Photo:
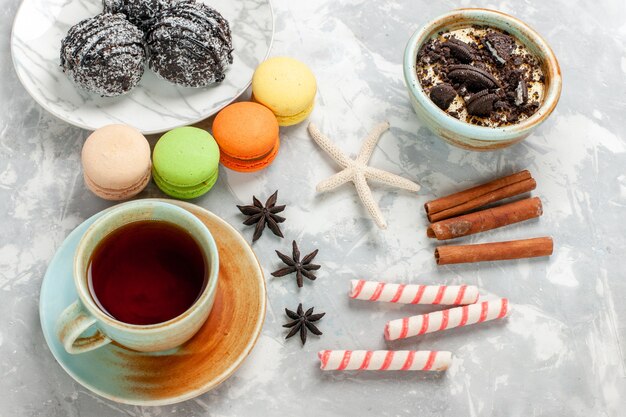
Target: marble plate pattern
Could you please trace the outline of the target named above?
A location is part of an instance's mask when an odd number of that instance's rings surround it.
[[[214,388],[231,376],[247,357],[257,340],[265,317],[266,301],[266,289],[262,270],[251,248],[237,231],[211,212],[189,203],[170,200],[161,200],[180,206],[194,214],[209,228],[215,239],[220,255],[219,283],[213,310],[204,325],[193,338],[180,347],[163,352],[143,353],[130,350],[114,343],[86,353],[75,355],[68,354],[59,341],[55,332],[56,319],[66,306],[70,304],[77,298],[72,276],[72,268],[75,249],[87,228],[107,210],[96,214],[79,225],[65,240],[50,263],[42,284],[40,299],[40,318],[43,332],[49,348],[60,365],[78,382],[95,393],[117,402],[136,405],[162,405],[175,403],[192,398]]]
[[[214,114],[241,95],[249,86],[255,67],[268,56],[273,41],[274,21],[270,0],[201,0],[218,10],[231,24],[234,49],[234,61],[226,74],[226,79],[220,84],[198,89],[177,86],[159,78],[147,68],[138,86],[126,95],[115,97],[101,97],[76,87],[62,71],[58,61],[61,41],[71,26],[102,11],[101,0],[24,0],[15,17],[11,40],[11,49],[14,66],[20,81],[32,97],[43,107],[57,117],[76,126],[92,130],[114,122],[132,125],[146,134],[158,133],[180,126],[195,123]]]

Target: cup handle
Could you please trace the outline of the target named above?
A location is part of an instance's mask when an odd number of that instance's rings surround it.
[[[79,300],[77,300],[62,312],[57,321],[57,334],[66,351],[71,354],[77,354],[87,352],[98,348],[111,342],[111,340],[98,329],[94,335],[87,337],[81,337],[81,334],[96,323],[96,319],[86,311]]]

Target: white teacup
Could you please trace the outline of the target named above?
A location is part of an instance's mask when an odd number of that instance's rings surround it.
[[[80,241],[75,255],[73,273],[78,299],[61,313],[57,321],[57,335],[68,353],[77,354],[98,348],[114,341],[133,350],[148,352],[166,350],[179,346],[191,338],[201,327],[208,317],[212,308],[218,283],[219,258],[215,242],[210,232],[204,224],[191,213],[177,206],[163,202],[138,200],[116,206],[93,223]],[[89,289],[88,268],[93,253],[103,239],[117,229],[130,223],[139,221],[161,221],[173,224],[187,231],[194,237],[205,257],[207,273],[204,287],[195,302],[182,314],[165,322],[147,325],[139,325],[122,322],[105,313],[97,304]],[[96,330],[92,335],[83,336],[93,325]]]

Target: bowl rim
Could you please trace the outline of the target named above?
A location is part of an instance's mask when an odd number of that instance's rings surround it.
[[[503,12],[491,9],[481,8],[458,8],[430,20],[415,31],[408,41],[404,53],[403,71],[406,84],[411,95],[434,122],[448,130],[456,132],[478,141],[495,142],[509,141],[527,134],[545,120],[553,111],[559,100],[562,87],[562,79],[560,67],[557,58],[549,45],[538,32],[519,19]],[[539,58],[544,61],[547,72],[544,77],[549,80],[543,102],[533,115],[519,123],[498,127],[488,127],[475,125],[461,121],[449,115],[434,104],[426,94],[417,77],[416,68],[416,56],[424,42],[430,38],[434,33],[453,20],[461,21],[465,20],[469,25],[487,17],[497,22],[514,28],[526,34],[534,47],[539,49]],[[487,26],[491,26],[503,30],[507,30],[494,24],[480,22]],[[528,47],[528,43],[516,36],[517,40]]]

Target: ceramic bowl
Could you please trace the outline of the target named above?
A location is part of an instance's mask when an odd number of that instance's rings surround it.
[[[434,19],[415,32],[409,40],[405,49],[403,66],[405,80],[412,106],[420,121],[445,141],[462,148],[481,151],[500,149],[521,141],[531,133],[550,115],[556,106],[560,96],[562,82],[559,64],[552,50],[542,37],[525,23],[507,14],[493,10],[473,8],[455,10]],[[543,103],[533,115],[517,124],[498,128],[478,126],[463,122],[448,115],[433,103],[421,86],[416,74],[416,57],[423,44],[439,31],[449,31],[472,25],[481,25],[493,27],[507,32],[517,39],[540,60],[545,76],[545,93]]]

